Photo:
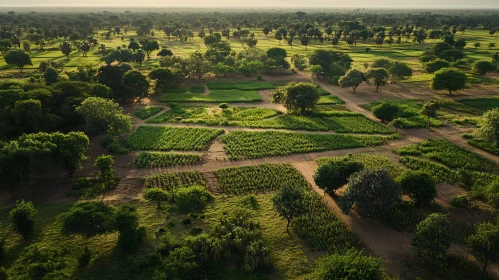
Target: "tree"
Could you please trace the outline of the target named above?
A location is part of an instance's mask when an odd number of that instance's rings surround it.
[[[302,82],[298,83],[293,82],[281,87],[277,88],[273,95],[273,102],[282,104],[289,110],[299,110],[302,115],[306,113],[307,110],[314,108],[318,101],[320,97],[317,86],[314,84],[306,82]]]
[[[31,53],[31,45],[29,41],[23,41],[23,50],[28,53]]]
[[[112,231],[115,227],[115,209],[101,201],[87,201],[83,202],[80,202],[72,206],[72,208],[61,216],[62,226],[62,231],[67,234],[81,234],[88,237]]]
[[[114,163],[114,159],[112,155],[99,155],[96,159],[93,166],[99,170],[98,177],[99,183],[101,186],[102,196],[102,200],[103,200],[106,192],[116,186],[116,180],[114,176],[114,172],[113,167]]]
[[[474,62],[472,66],[472,72],[479,75],[484,75],[489,72],[495,71],[497,68],[497,66],[492,63],[488,61],[476,61],[478,62]]]
[[[446,250],[450,247],[449,226],[449,222],[446,214],[434,213],[429,215],[417,225],[416,230],[412,239],[411,244],[414,254],[418,260],[424,263],[439,263],[438,260],[446,255]]]
[[[82,56],[85,57],[87,56],[87,54],[90,50],[90,46],[89,42],[85,40],[80,46],[81,47],[79,47],[82,52]]]
[[[475,42],[474,45],[475,49],[478,49],[481,45],[481,43],[477,42]]]
[[[167,192],[160,188],[149,188],[144,191],[143,196],[145,200],[157,203],[157,208],[160,209],[161,207],[161,203],[169,200],[169,195]]]
[[[161,57],[168,56],[173,56],[173,54],[171,50],[164,48],[160,50],[157,55]]]
[[[481,119],[479,127],[477,131],[477,135],[481,138],[489,142],[495,146],[498,146],[499,140],[499,108],[495,108],[484,113]]]
[[[75,111],[82,116],[85,121],[86,126],[85,127],[88,132],[96,132],[105,131],[111,134],[118,135],[132,130],[131,118],[129,115],[125,115],[119,104],[109,99],[97,97],[89,97],[82,102],[80,106],[76,107]]]
[[[375,59],[374,59],[371,65],[371,68],[383,68],[387,70],[391,68],[393,64],[393,62],[391,59],[384,57],[380,57]]]
[[[435,44],[433,48],[434,52],[436,56],[440,56],[444,51],[451,50],[453,46],[445,42],[440,42],[436,44]]]
[[[319,259],[313,280],[314,279],[321,280],[350,279],[354,279],[361,280],[359,279],[380,280],[385,279],[385,274],[382,260],[369,256],[365,256],[363,252],[353,249],[349,249],[345,254],[333,254]]]
[[[142,63],[145,59],[145,53],[141,50],[139,50],[135,53],[134,58],[135,62],[138,62],[140,67],[141,65],[142,67]]]
[[[491,59],[492,57],[492,62],[495,63],[499,61],[499,52],[495,52],[497,53],[492,54]]]
[[[350,176],[348,180],[349,181],[347,189],[340,198],[340,207],[346,215],[355,204],[356,208],[356,212],[362,217],[373,218],[382,217],[393,210],[395,206],[401,202],[401,191],[399,186],[392,178],[386,169],[374,169],[376,170],[365,169]]]
[[[450,68],[444,68],[435,72],[434,76],[431,80],[430,87],[433,90],[448,90],[450,95],[452,95],[452,91],[463,89],[465,88],[466,76],[463,72],[456,69]]]
[[[284,186],[276,193],[272,199],[274,207],[279,215],[287,220],[287,225],[286,230],[289,234],[289,225],[291,220],[296,217],[300,216],[306,212],[305,202],[304,198],[305,194],[304,190],[297,187]]]
[[[119,233],[118,238],[118,243],[121,248],[126,251],[132,251],[137,249],[145,237],[146,233],[145,227],[139,227],[139,216],[135,206],[127,205],[123,205],[116,211],[115,218],[115,222],[114,222],[116,229]]]
[[[46,85],[50,86],[52,84],[56,82],[57,82],[59,75],[57,71],[57,70],[52,67],[47,67],[47,68],[44,73],[44,77]]]
[[[479,261],[482,262],[482,266],[484,274],[485,274],[489,262],[493,262],[499,260],[499,226],[493,224],[489,222],[484,222],[479,224],[475,225],[475,232],[471,235],[466,238],[466,242],[468,246],[468,248]]]
[[[444,68],[448,68],[450,65],[450,63],[444,60],[439,59],[435,59],[435,60],[429,62],[424,65],[424,68],[427,73],[433,73],[439,70]]]
[[[172,72],[170,68],[157,68],[153,70],[148,74],[149,79],[156,80],[156,88],[159,89],[163,88],[170,85],[175,82],[176,78],[174,74]]]
[[[10,40],[0,40],[0,53],[3,55],[7,54],[10,50],[12,48],[12,44]]]
[[[19,201],[16,201],[16,205],[9,213],[9,217],[13,226],[15,230],[25,238],[29,236],[34,230],[34,227],[36,223],[36,217],[38,213],[37,209],[34,206],[31,202],[26,202],[23,200]]]
[[[373,115],[377,118],[381,120],[381,122],[384,122],[385,120],[390,122],[396,118],[399,112],[399,107],[395,104],[391,102],[385,101],[372,108]]]
[[[416,206],[426,206],[430,204],[437,195],[437,190],[433,178],[429,174],[422,171],[410,170],[405,172],[397,178],[397,182],[398,182],[401,188],[403,193],[409,196]]]
[[[19,132],[24,133],[31,133],[40,131],[41,125],[43,120],[43,116],[42,105],[41,101],[36,99],[29,99],[25,100],[17,100],[14,104],[14,110],[11,112],[14,118],[15,123],[18,128]]]
[[[428,129],[430,129],[430,124],[431,118],[437,118],[437,112],[438,106],[436,102],[430,101],[423,105],[422,110],[421,108],[420,114],[427,117],[428,119]]]
[[[125,73],[123,77],[123,83],[125,91],[125,95],[123,95],[123,100],[126,101],[128,97],[134,98],[139,97],[137,98],[147,97],[150,85],[146,77],[139,71],[135,70],[132,70]]]
[[[356,89],[361,83],[366,81],[366,78],[364,74],[360,71],[355,69],[351,69],[343,76],[338,80],[340,87],[344,88],[349,87],[353,89],[353,93],[355,94],[356,93]]]
[[[314,180],[318,187],[325,191],[328,195],[335,195],[335,191],[343,186],[348,183],[348,179],[353,173],[358,172],[364,168],[364,167],[361,163],[345,159],[337,161],[329,161],[325,163],[320,165],[315,172],[314,176]]]
[[[366,75],[367,80],[368,79],[372,79],[373,80],[376,87],[376,92],[378,92],[379,86],[385,86],[389,76],[389,75],[388,71],[384,68],[372,68],[374,69],[369,69]]]
[[[392,77],[392,79],[397,80],[401,80],[406,79],[412,76],[413,72],[409,65],[407,63],[396,61],[395,60],[392,64],[391,68],[388,69],[389,73]]]
[[[305,56],[297,54],[294,54],[291,58],[291,62],[293,63],[294,67],[302,71],[307,67],[307,62]]]
[[[346,71],[350,68],[351,64],[353,61],[349,55],[345,53],[343,53],[332,51],[320,50],[316,50],[310,57],[309,61],[311,65],[320,65],[325,73],[329,76],[336,76],[334,75],[340,76],[344,75]]]
[[[458,39],[455,43],[454,45],[455,47],[460,49],[464,49],[464,47],[465,47],[467,43],[465,39]]]
[[[70,41],[66,41],[66,40],[61,43],[61,52],[68,58],[69,58],[69,54],[71,53],[73,49],[72,48],[72,43]]]
[[[134,52],[138,50],[139,48],[140,50],[140,46],[139,43],[135,41],[131,41],[128,46],[128,49],[130,49],[134,51]]]
[[[388,127],[395,127],[396,134],[397,132],[398,134],[397,128],[402,128],[404,124],[404,120],[401,118],[396,118],[392,120],[388,125]]]
[[[308,45],[310,41],[309,37],[306,35],[304,34],[300,36],[300,41],[302,45],[306,47],[306,49],[308,49]]]
[[[142,50],[147,54],[147,58],[149,61],[151,52],[155,50],[159,50],[159,46],[158,41],[150,39],[144,39],[140,41],[140,42]]]
[[[198,82],[200,81],[203,76],[207,73],[212,70],[212,64],[208,61],[205,60],[201,53],[202,52],[195,51],[197,52],[192,53],[189,59],[189,67],[191,71],[192,74],[198,77]]]
[[[5,53],[4,57],[5,61],[7,64],[16,66],[20,69],[21,73],[23,69],[26,65],[33,65],[31,60],[31,56],[28,54],[23,50],[19,49],[9,51],[6,55]]]

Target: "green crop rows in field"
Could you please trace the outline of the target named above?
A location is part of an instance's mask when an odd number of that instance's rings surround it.
[[[444,182],[453,183],[457,182],[457,176],[456,172],[452,170],[448,167],[440,163],[433,162],[427,159],[408,156],[404,156],[400,158],[400,162],[406,166],[411,169],[424,171],[432,176],[436,182]]]
[[[158,126],[141,126],[127,139],[127,143],[135,150],[158,150],[162,151],[175,150],[203,150],[208,144],[212,140],[225,131],[221,129],[197,128],[156,127]]]
[[[345,102],[338,97],[333,95],[326,95],[320,97],[318,103],[320,105],[331,105],[340,104],[344,104]]]
[[[171,191],[180,188],[187,187],[195,185],[203,186],[207,187],[208,185],[206,181],[203,177],[201,173],[194,171],[189,171],[185,172],[179,172],[175,173],[171,172],[159,174],[148,177],[145,178],[145,188],[161,188],[167,191]]]
[[[207,94],[181,93],[166,94],[160,97],[158,101],[165,102],[226,102],[253,102],[262,101],[261,97],[257,91],[226,90],[214,90]]]
[[[348,159],[353,161],[358,162],[363,164],[364,168],[369,169],[385,168],[389,172],[392,177],[396,177],[401,174],[404,170],[404,168],[398,164],[395,163],[391,160],[385,156],[378,155],[372,154],[350,154],[346,156],[336,157],[325,157],[317,158],[316,162],[320,165],[330,161],[337,161],[345,159]]]
[[[273,191],[279,189],[284,186],[305,187],[309,186],[307,182],[297,170],[291,164],[265,164],[261,165],[225,168],[215,171],[214,173],[218,180],[220,189],[222,193],[239,195],[243,194],[252,193]]]
[[[157,106],[146,106],[148,107],[137,109],[134,113],[134,115],[143,120],[149,117],[158,113],[162,110],[163,110],[163,107]]]
[[[272,131],[257,132],[239,131],[233,131],[228,134],[223,136],[221,140],[224,144],[224,148],[229,155],[230,159],[255,158],[270,156],[279,156],[300,153],[329,150],[333,150],[362,147],[381,145],[385,139],[380,136],[354,136],[338,134],[313,134],[291,133]]]
[[[461,103],[468,106],[484,111],[490,110],[499,107],[499,98],[493,97],[489,97],[491,98],[474,98],[458,100],[457,102]]]
[[[174,153],[152,152],[142,152],[135,157],[135,163],[138,168],[143,168],[147,167],[151,168],[162,167],[174,166],[187,165],[191,165],[197,163],[201,160],[200,156],[196,154],[186,154]]]
[[[213,90],[231,90],[252,91],[272,89],[274,89],[277,87],[273,84],[268,82],[262,81],[252,81],[230,82],[225,82],[216,81],[207,83],[208,89]]]

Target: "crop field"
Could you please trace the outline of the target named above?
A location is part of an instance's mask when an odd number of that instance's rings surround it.
[[[382,168],[387,169],[391,176],[395,178],[403,172],[405,168],[399,164],[395,163],[390,159],[384,156],[373,154],[350,154],[350,155],[339,157],[322,157],[316,159],[317,164],[321,165],[326,163],[330,161],[340,161],[344,159],[349,159],[349,160],[361,163],[366,169],[373,169]]]
[[[141,126],[127,139],[127,143],[135,150],[156,150],[160,151],[179,150],[202,150],[215,138],[219,135],[225,132],[221,129],[195,128],[158,127],[148,126]]]
[[[472,98],[459,100],[457,101],[463,104],[477,109],[483,111],[487,111],[499,107],[499,98],[493,97],[489,98]]]
[[[298,171],[291,164],[265,164],[261,165],[223,168],[216,171],[214,173],[218,180],[220,189],[222,193],[240,195],[251,193],[260,193],[274,191],[279,189],[284,186],[303,187],[308,188],[308,183]]]
[[[158,113],[164,109],[163,107],[157,106],[146,106],[148,107],[137,109],[134,113],[135,116],[143,120]]]
[[[175,166],[190,165],[198,163],[201,159],[200,155],[194,154],[173,153],[151,152],[142,152],[135,157],[135,165],[139,168],[146,168],[144,167],[153,168],[162,167]]]
[[[165,102],[210,102],[214,103],[233,102],[253,102],[262,101],[261,97],[257,91],[228,90],[214,90],[207,94],[181,93],[166,94],[160,97],[158,101]]]
[[[251,91],[255,91],[271,89],[275,89],[277,87],[273,84],[268,82],[262,81],[249,81],[231,82],[227,82],[216,81],[212,82],[207,82],[207,86],[209,90],[228,90]]]
[[[345,102],[338,97],[337,96],[329,95],[324,95],[320,97],[318,103],[320,105],[329,105],[344,104]]]
[[[231,159],[257,158],[271,156],[279,156],[299,153],[303,153],[329,150],[333,150],[381,145],[385,141],[383,137],[379,136],[353,136],[338,134],[330,134],[326,135],[320,134],[312,134],[292,133],[269,131],[259,132],[233,131],[225,135],[221,139],[225,149]]]
[[[203,177],[201,173],[193,171],[188,171],[186,172],[180,172],[174,173],[172,172],[153,175],[145,178],[145,188],[161,188],[167,191],[171,191],[180,188],[190,187],[195,185],[204,186],[208,185],[206,181]]]

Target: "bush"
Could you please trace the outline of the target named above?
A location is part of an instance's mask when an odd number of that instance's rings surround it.
[[[415,204],[417,206],[422,206],[429,205],[437,195],[437,190],[433,178],[429,174],[422,171],[414,171],[410,170],[403,173],[397,180],[401,187],[403,193],[409,196]]]
[[[433,73],[443,68],[448,68],[450,65],[450,63],[446,61],[437,59],[430,62],[426,63],[424,68],[427,73]]]
[[[488,61],[478,61],[472,64],[472,72],[479,75],[484,75],[489,72],[495,71],[497,68],[495,67],[497,66],[492,63]]]
[[[224,109],[224,110],[229,108],[229,104],[227,103],[220,103],[219,106],[219,108]]]
[[[194,228],[190,231],[191,236],[192,235],[198,235],[202,233],[203,233],[203,229],[200,227],[196,227]]]
[[[37,209],[34,206],[31,202],[26,202],[23,200],[19,201],[16,201],[16,205],[9,213],[9,217],[12,223],[15,230],[25,238],[30,235],[33,231],[36,223],[36,217],[38,213]]]
[[[119,233],[118,245],[125,251],[133,251],[137,249],[144,239],[146,235],[145,227],[139,227],[139,219],[138,214],[135,207],[128,205],[124,205],[119,208],[116,214],[115,226]]]
[[[334,196],[334,191],[340,188],[348,183],[348,178],[354,173],[360,171],[365,167],[360,163],[345,159],[340,161],[330,161],[320,165],[316,171],[314,175],[314,180],[318,187],[322,189],[327,193]]]
[[[77,178],[76,180],[72,185],[72,190],[79,190],[89,188],[93,186],[94,185],[94,181],[91,179],[83,177],[79,177],[81,178]]]
[[[202,209],[207,203],[213,199],[213,197],[204,187],[200,186],[192,186],[190,187],[178,189],[175,195],[175,200],[177,204],[180,208],[184,210],[191,209]]]
[[[468,206],[469,202],[467,196],[463,195],[459,196],[453,196],[451,199],[450,204],[452,207],[459,208],[463,208]]]
[[[71,208],[70,211],[62,215],[62,230],[67,234],[81,234],[91,236],[111,231],[114,229],[114,224],[115,210],[111,207],[102,202],[92,201],[78,203]]]
[[[341,76],[332,76],[330,80],[331,84],[338,86],[339,86],[339,78],[340,80]]]
[[[192,224],[192,222],[191,218],[186,218],[182,220],[182,224],[184,225],[188,225]]]
[[[450,247],[449,222],[446,214],[433,213],[418,224],[415,233],[411,242],[415,256],[421,262],[433,266],[440,263],[438,260],[445,256],[448,248]]]
[[[344,255],[334,254],[320,259],[317,266],[314,279],[322,280],[345,279],[361,279],[380,280],[385,279],[384,274],[383,262],[377,258],[365,256],[362,251],[358,251],[354,249],[349,249]]]
[[[157,203],[157,208],[160,209],[161,207],[161,203],[164,202],[168,201],[169,197],[169,195],[167,192],[160,188],[149,188],[144,191],[143,196],[147,201],[149,201]]]
[[[382,103],[372,108],[373,115],[377,118],[384,122],[385,120],[390,122],[391,121],[396,118],[399,112],[399,107],[395,104],[388,102],[382,102]]]

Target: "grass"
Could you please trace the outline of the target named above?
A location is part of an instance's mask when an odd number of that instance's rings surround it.
[[[201,159],[200,155],[194,154],[173,153],[151,152],[142,152],[135,157],[135,164],[137,168],[144,168],[146,167],[151,168],[164,167],[175,166],[190,165],[198,163]]]
[[[137,109],[134,113],[134,115],[139,118],[143,120],[150,117],[151,116],[156,114],[163,110],[163,107],[157,106],[146,106],[148,107]]]
[[[250,91],[254,91],[271,89],[275,89],[277,87],[273,84],[268,82],[262,81],[249,81],[231,82],[227,82],[216,81],[207,83],[208,89],[213,90],[231,90]]]
[[[224,145],[225,150],[228,154],[230,159],[258,158],[272,156],[280,156],[292,154],[331,150],[354,148],[380,145],[384,142],[384,138],[380,136],[353,136],[338,134],[313,134],[291,133],[271,131],[258,132],[238,131],[233,131],[222,137],[221,140]]]
[[[214,138],[225,132],[221,129],[195,128],[158,127],[154,126],[139,126],[136,130],[127,140],[128,145],[133,149],[138,150],[157,150],[161,151],[176,150],[203,150]]]
[[[158,101],[165,102],[229,102],[253,102],[262,101],[261,97],[257,91],[226,90],[213,90],[208,94],[180,93],[167,94],[160,97]]]
[[[169,93],[173,94],[177,93],[178,94],[183,93],[187,93],[188,91],[186,88],[177,86],[173,86],[171,87],[167,87],[163,89],[164,94],[165,93]]]

